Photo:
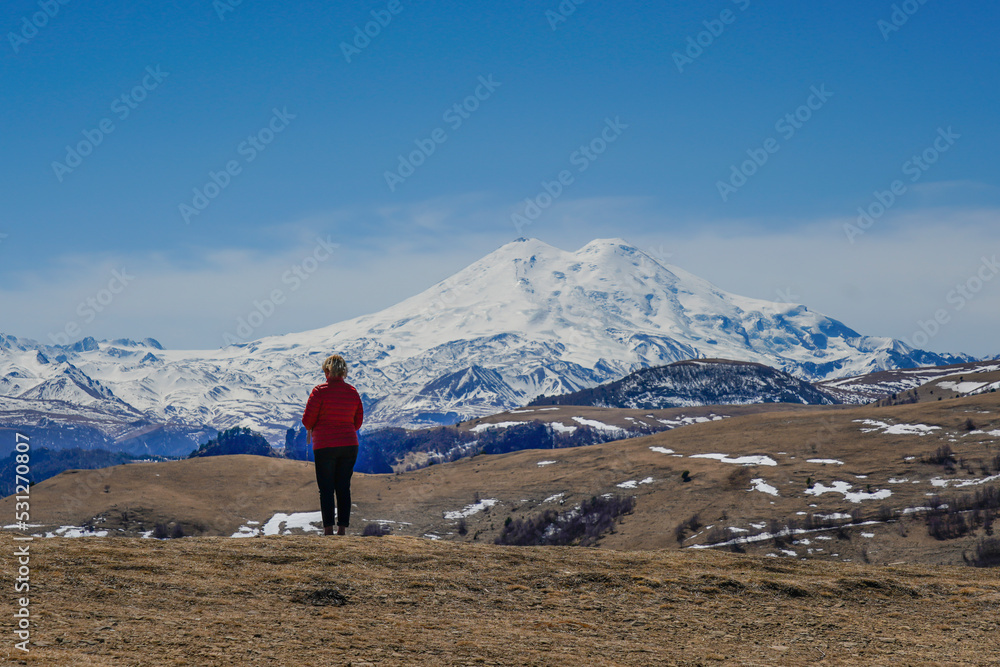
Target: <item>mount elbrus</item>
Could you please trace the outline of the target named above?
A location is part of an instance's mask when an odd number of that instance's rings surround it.
[[[765,364],[807,380],[841,378],[880,370],[970,361],[970,357],[922,352],[894,339],[864,336],[840,322],[802,306],[737,296],[674,266],[665,264],[620,239],[596,240],[571,253],[533,239],[518,238],[443,281],[387,309],[311,331],[274,336],[215,350],[165,350],[153,339],[100,341],[89,338],[61,347],[0,334],[0,421],[31,425],[42,419],[88,424],[116,442],[139,430],[171,429],[192,440],[202,429],[247,426],[261,431],[276,445],[297,421],[322,359],[334,350],[352,361],[351,379],[365,400],[369,426],[450,423],[523,405],[541,395],[564,394],[616,380],[636,370],[692,358],[725,358]]]

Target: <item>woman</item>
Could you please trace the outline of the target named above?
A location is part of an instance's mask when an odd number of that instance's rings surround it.
[[[316,386],[310,394],[302,419],[313,445],[317,483],[319,488],[324,535],[332,535],[334,523],[338,526],[337,535],[345,535],[349,522],[351,507],[350,483],[359,450],[357,432],[363,421],[363,406],[357,390],[345,382],[348,370],[345,360],[338,354],[325,359],[322,367],[328,382]]]

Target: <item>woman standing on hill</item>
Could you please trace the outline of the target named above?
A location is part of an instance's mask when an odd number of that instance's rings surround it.
[[[349,522],[351,507],[350,483],[359,448],[357,433],[363,422],[363,406],[357,390],[345,382],[348,371],[345,360],[339,355],[332,355],[325,360],[322,367],[328,381],[313,388],[301,420],[311,439],[314,453],[316,477],[319,489],[324,535],[332,535],[334,523],[338,526],[337,535],[345,535]]]

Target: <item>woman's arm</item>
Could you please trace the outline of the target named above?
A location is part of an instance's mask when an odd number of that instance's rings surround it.
[[[319,406],[320,400],[315,387],[311,393],[307,402],[302,419],[302,423],[306,429],[310,433],[315,426],[319,416]]]
[[[364,417],[364,413],[363,404],[359,395],[357,401],[357,406],[354,417],[354,424],[355,430],[359,430],[363,423]]]

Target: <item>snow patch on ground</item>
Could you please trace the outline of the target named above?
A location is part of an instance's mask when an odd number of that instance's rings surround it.
[[[547,460],[543,461],[539,461],[537,464],[538,467],[542,467],[558,463],[558,461],[550,460]]]
[[[465,506],[462,510],[447,512],[443,513],[446,520],[455,520],[471,516],[487,509],[497,504],[499,500],[493,499],[483,499],[475,503]]]
[[[821,483],[816,483],[812,488],[805,491],[806,495],[812,495],[817,496],[829,492],[839,493],[843,495],[845,499],[853,503],[859,503],[865,500],[880,500],[890,497],[892,494],[891,490],[883,489],[872,493],[851,491],[852,485],[846,482],[838,481],[834,481],[831,486],[826,486]]]
[[[904,515],[923,511],[931,511],[935,508],[927,507],[913,507],[909,508],[905,508],[901,511]],[[947,504],[944,504],[940,506],[947,509]]]
[[[842,461],[835,459],[824,459],[819,458],[815,459],[807,459],[807,463],[821,464],[844,465]]]
[[[763,478],[756,478],[751,480],[752,487],[749,491],[757,491],[778,497],[779,493],[775,487],[768,484],[766,482]]]
[[[574,426],[567,426],[559,422],[550,422],[549,425],[553,430],[559,433],[567,433],[571,434],[575,432],[578,427]]]
[[[542,502],[545,503],[559,501],[566,495],[563,493],[559,493],[548,497]]]
[[[627,430],[620,427],[608,425],[601,422],[580,417],[575,416],[571,418],[578,423],[585,426],[589,426],[598,430],[614,433],[625,433]]]
[[[704,423],[714,421],[718,421],[727,418],[727,416],[713,415],[706,417],[679,417],[675,419],[655,419],[660,423],[673,428],[699,423]],[[647,416],[652,418],[652,414]]]
[[[962,394],[968,393],[980,389],[988,384],[987,382],[979,382],[965,381],[961,382],[947,381],[936,383],[939,387]]]
[[[648,477],[640,481],[631,480],[620,483],[615,486],[626,489],[632,489],[637,488],[638,485],[646,484],[650,484],[655,481],[652,477]]]
[[[80,537],[105,537],[109,534],[107,530],[93,531],[89,531],[85,528],[73,526],[62,526],[54,531],[45,533],[44,537],[48,538],[57,537],[67,537],[71,538]]]
[[[875,420],[863,419],[861,420],[852,420],[856,423],[861,423],[871,428],[861,428],[861,432],[866,433],[875,432],[881,430],[886,434],[893,435],[927,435],[936,430],[940,430],[942,427],[922,424],[890,424]]]
[[[480,424],[469,430],[478,433],[490,429],[496,428],[501,429],[528,423],[529,422],[517,421],[507,421],[503,422]]]
[[[697,458],[716,459],[724,463],[743,465],[757,465],[776,466],[777,462],[767,456],[761,455],[747,456],[732,458],[725,454],[711,453],[713,454],[705,454],[691,455],[691,458]]]
[[[662,447],[655,446],[651,446],[649,449],[654,452],[665,454],[674,454],[674,450]]]
[[[287,535],[292,534],[292,530],[297,528],[307,532],[322,532],[322,514],[319,510],[314,512],[292,513],[291,514],[279,513],[274,514],[263,526],[261,530],[264,535]]]
[[[931,484],[936,487],[942,487],[946,488],[950,486],[957,488],[976,485],[980,485],[994,481],[1000,480],[1000,474],[984,478],[971,480],[948,480],[937,477],[930,480]]]

